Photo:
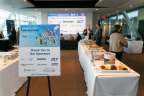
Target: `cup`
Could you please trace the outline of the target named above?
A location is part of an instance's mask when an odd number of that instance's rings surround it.
[[[104,55],[104,64],[115,64],[115,56],[116,58],[115,53],[109,52],[105,52]]]

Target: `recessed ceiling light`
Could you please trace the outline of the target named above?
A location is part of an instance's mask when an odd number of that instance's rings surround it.
[[[94,10],[98,11],[100,9],[97,8]]]
[[[98,3],[100,3],[104,0],[100,0],[95,4],[95,6],[100,4]]]
[[[68,9],[66,8],[63,10],[68,11]]]
[[[38,11],[38,9],[33,9],[36,11]]]
[[[131,4],[128,6],[131,8],[134,6]]]

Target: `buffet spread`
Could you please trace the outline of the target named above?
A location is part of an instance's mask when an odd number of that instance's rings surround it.
[[[8,52],[0,52],[0,86],[1,84],[0,89],[0,96],[15,96],[16,94],[16,93],[20,87],[23,87],[21,86],[25,83],[26,79],[27,78],[22,78],[18,76],[18,48],[15,49]]]
[[[107,52],[101,47],[96,45],[94,41],[88,40],[81,40],[79,43],[78,49],[79,55],[79,59],[82,69],[84,70],[85,80],[87,87],[87,92],[88,96],[137,96],[137,93],[138,83],[140,75],[123,63],[115,58],[115,54],[111,52]]]
[[[7,66],[12,63],[16,61],[18,61],[18,49],[16,49],[10,52],[0,52],[0,68],[4,68],[2,67]]]

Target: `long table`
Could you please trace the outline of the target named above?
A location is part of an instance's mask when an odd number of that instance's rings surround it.
[[[3,65],[4,64],[0,64],[0,96],[16,96],[15,92],[18,91],[19,88],[25,83],[26,79],[27,78],[22,78],[18,76],[18,58],[17,58],[13,60],[7,64]]]
[[[140,75],[131,69],[129,67],[130,72],[122,73],[109,72],[111,73],[96,72],[98,71],[94,68],[93,63],[91,60],[90,54],[88,49],[85,47],[88,45],[82,44],[80,41],[78,46],[79,60],[82,68],[84,71],[85,80],[87,88],[87,95],[90,96],[137,96],[138,83]],[[98,63],[96,64],[103,63],[99,60],[98,60],[94,62]],[[116,63],[121,62],[117,60]]]

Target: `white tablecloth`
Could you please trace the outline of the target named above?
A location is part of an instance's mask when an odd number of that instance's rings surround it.
[[[88,50],[80,43],[79,44],[78,50],[79,54],[79,59],[82,69],[83,67],[85,77],[85,81],[87,86],[87,92],[88,96],[136,96],[137,92],[139,77],[140,75],[132,70],[131,71],[130,73],[104,73],[96,72],[96,71],[93,67],[92,63],[88,54],[86,54]],[[97,61],[97,63],[100,63],[100,61]]]
[[[138,54],[142,53],[143,47],[143,41],[128,41],[128,47],[123,49],[125,50],[124,51],[127,53],[131,53]]]
[[[0,68],[0,96],[15,96],[15,92],[18,91],[19,88],[23,85],[26,80],[26,78],[20,78],[18,75],[18,59],[16,59],[9,64],[5,65],[1,65]]]

